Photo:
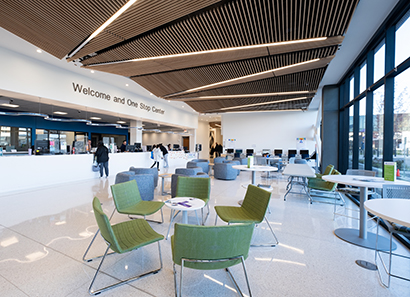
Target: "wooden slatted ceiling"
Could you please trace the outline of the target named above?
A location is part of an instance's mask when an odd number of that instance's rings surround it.
[[[344,35],[349,21],[359,0],[313,0],[309,1],[301,0],[239,0],[228,2],[222,5],[143,36],[101,52],[82,63],[91,64],[118,61],[149,57],[201,51],[251,45],[328,36],[339,36]]]
[[[256,48],[246,48],[232,51],[203,53],[198,55],[179,56],[175,56],[164,59],[158,59],[146,61],[142,60],[130,62],[122,62],[110,64],[100,64],[85,66],[86,68],[120,75],[129,77],[133,76],[158,73],[210,65],[255,58],[282,54],[287,53],[330,47],[336,50],[338,45],[342,42],[343,38],[341,35],[336,37],[331,37],[322,41],[317,41],[295,44],[288,44],[264,47]],[[330,52],[329,55],[332,55],[336,52]]]
[[[336,51],[337,47],[329,48],[314,50],[307,52],[300,52],[280,55],[248,60],[234,62],[184,70],[137,77],[132,77],[133,80],[148,90],[155,90],[154,94],[161,97],[182,91],[218,82],[224,81],[270,70],[318,58],[324,58]],[[316,68],[323,67],[323,64],[320,60],[318,66],[313,63],[304,65],[299,67],[312,67]],[[284,71],[297,71],[298,67],[291,68]],[[251,80],[260,80],[262,77],[255,76]],[[244,82],[237,81],[230,84],[238,84]],[[273,73],[267,73],[266,76],[273,76]],[[328,64],[328,61],[323,62]]]
[[[140,0],[135,2],[132,6],[119,17],[102,32],[93,39],[71,58],[76,59],[98,51],[102,50],[115,44],[134,37],[173,21],[209,6],[219,2],[221,0],[203,0],[199,1],[185,0]]]
[[[0,3],[0,26],[18,36],[60,59],[64,57],[80,43],[97,29],[110,17],[128,1],[126,0],[112,0],[108,1],[96,0],[91,1],[83,0],[69,0],[59,1],[53,0],[31,1],[22,1],[2,0]]]
[[[230,109],[221,110],[221,108],[226,107],[223,103],[219,102],[205,102],[200,101],[194,102],[186,102],[190,107],[202,113],[213,113],[228,112],[251,111],[264,111],[275,110],[298,109],[303,109],[307,107],[311,101],[312,97],[307,98],[299,100],[284,102],[261,105],[248,106],[240,108]],[[259,102],[248,102],[243,104],[237,104],[238,106],[252,104]]]
[[[327,67],[316,69],[272,78],[231,86],[204,91],[186,95],[186,97],[195,95],[199,97],[202,96],[214,96],[242,94],[274,93],[282,92],[301,91],[316,91]],[[181,96],[178,98],[182,98],[185,96]]]

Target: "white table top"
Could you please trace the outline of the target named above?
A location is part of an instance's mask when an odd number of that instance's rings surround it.
[[[322,176],[322,180],[349,185],[358,187],[377,188],[382,188],[384,184],[405,185],[410,185],[410,183],[405,181],[396,180],[395,182],[390,181],[386,181],[381,177],[374,177],[354,175],[326,175]]]
[[[170,208],[175,210],[184,211],[188,211],[197,210],[202,208],[205,206],[205,202],[201,199],[189,197],[176,197],[165,201],[165,205]],[[178,203],[183,203],[185,202],[187,203],[185,204],[190,206],[186,206]]]
[[[268,166],[259,166],[255,165],[249,168],[248,167],[247,165],[233,165],[232,168],[235,169],[249,171],[277,171],[278,169],[279,168]]]
[[[364,203],[366,210],[381,218],[410,228],[410,199],[372,199]]]
[[[283,175],[295,176],[304,177],[316,177],[314,170],[307,164],[288,164],[283,171]]]

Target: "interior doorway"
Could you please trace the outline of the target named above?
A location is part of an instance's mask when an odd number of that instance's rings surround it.
[[[183,139],[183,147],[184,151],[190,151],[189,142],[189,136],[184,136],[182,137]]]

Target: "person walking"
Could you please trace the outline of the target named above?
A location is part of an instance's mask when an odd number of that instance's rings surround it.
[[[168,151],[166,147],[161,143],[162,144],[159,144],[160,149],[164,158],[164,168],[168,168],[169,167],[168,158]]]
[[[95,155],[96,160],[99,165],[100,169],[100,178],[104,177],[103,176],[103,170],[105,170],[106,177],[108,178],[109,172],[108,165],[109,155],[108,157],[109,152],[107,147],[104,145],[102,141],[99,141],[97,149]]]
[[[154,164],[150,167],[152,168],[156,165],[159,172],[159,163],[161,159],[162,153],[159,147],[159,145],[154,145],[153,148],[153,154]]]

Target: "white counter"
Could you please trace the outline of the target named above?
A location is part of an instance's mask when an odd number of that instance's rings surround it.
[[[40,187],[49,186],[63,183],[95,178],[99,178],[99,172],[92,172],[93,154],[80,154],[78,155],[68,155],[6,156],[0,157],[0,195],[15,191],[22,191]],[[113,176],[122,171],[127,171],[131,166],[138,167],[151,167],[154,161],[150,158],[151,152],[142,152],[140,153],[118,153],[109,155],[109,175]],[[171,167],[186,167],[186,163],[193,157],[183,152],[170,152],[169,161]],[[161,162],[161,169],[164,163]]]

